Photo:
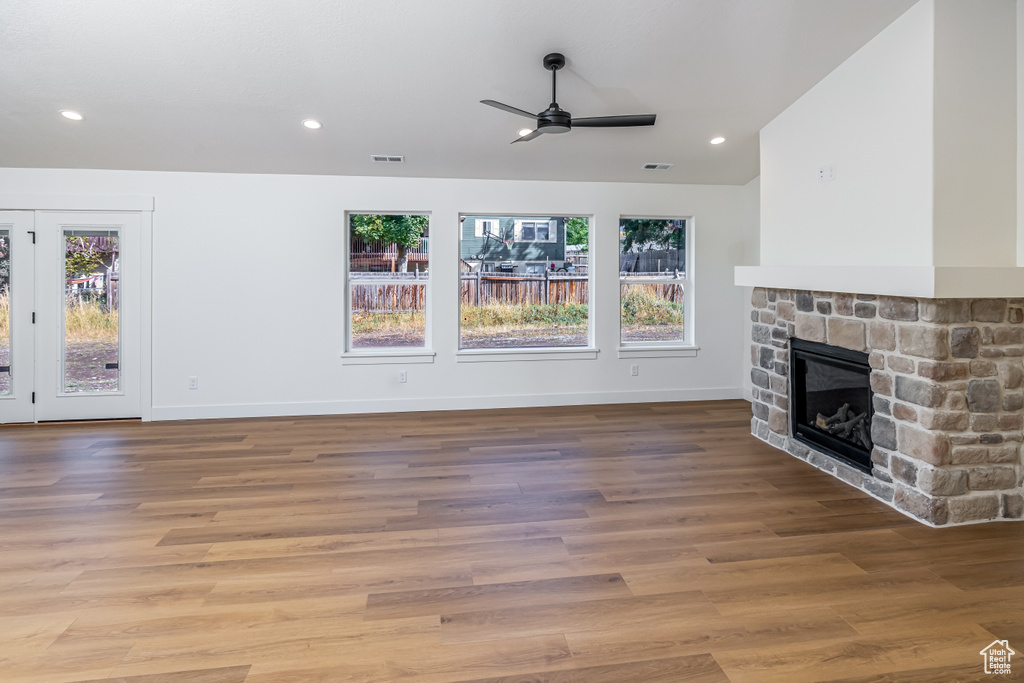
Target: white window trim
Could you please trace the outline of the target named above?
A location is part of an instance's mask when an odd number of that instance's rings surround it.
[[[432,291],[433,267],[428,268],[425,277],[405,280],[395,280],[383,278],[359,278],[358,283],[370,285],[406,283],[424,285],[425,314],[424,347],[396,347],[352,348],[351,290],[353,282],[350,276],[351,216],[363,214],[398,215],[426,215],[428,219],[428,239],[433,230],[433,219],[430,211],[415,211],[351,210],[344,213],[342,256],[343,260],[344,336],[343,350],[340,354],[342,365],[359,365],[413,363],[433,363],[436,355],[432,350]],[[427,244],[428,265],[433,263],[433,248],[431,239]]]
[[[591,347],[536,347],[534,348],[515,348],[497,349],[493,348],[479,349],[464,349],[459,351],[456,356],[457,363],[504,362],[514,361],[569,360],[596,360],[601,350]]]
[[[690,216],[655,216],[621,215],[619,221],[631,219],[685,220],[684,246],[685,266],[683,277],[668,276],[636,280],[624,277],[620,273],[618,279],[620,299],[619,304],[619,358],[670,357],[683,357],[696,356],[700,348],[695,342],[694,329],[695,292],[694,287],[694,218]],[[684,304],[684,339],[674,342],[659,341],[643,342],[622,342],[621,301],[621,284],[677,284],[683,286]],[[621,256],[621,240],[617,250]]]
[[[701,347],[684,345],[674,346],[642,346],[639,344],[622,346],[617,349],[617,357],[621,359],[642,358],[696,357]]]
[[[418,349],[404,352],[397,348],[392,351],[383,350],[349,351],[341,354],[342,365],[369,365],[392,364],[433,364],[437,353],[429,349],[420,351],[417,346],[412,348]]]

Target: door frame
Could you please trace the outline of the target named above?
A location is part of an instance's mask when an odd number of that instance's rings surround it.
[[[139,291],[140,297],[140,344],[141,348],[140,383],[141,420],[152,421],[152,353],[153,345],[152,322],[153,278],[153,225],[154,197],[143,195],[106,195],[32,194],[0,193],[0,211],[27,211],[96,212],[114,213],[123,212],[138,213],[140,217],[140,245],[141,253]]]
[[[3,423],[28,423],[34,421],[36,414],[34,402],[35,376],[35,325],[32,316],[34,310],[35,254],[33,239],[36,213],[31,211],[0,211],[0,224],[6,233],[9,227],[10,262],[10,313],[9,324],[10,360],[11,370],[7,377],[11,391],[0,398],[0,408],[4,412]]]

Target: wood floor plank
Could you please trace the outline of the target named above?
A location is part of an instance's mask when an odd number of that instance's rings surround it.
[[[244,665],[209,669],[182,671],[172,671],[136,676],[96,679],[89,681],[80,681],[75,683],[244,683],[249,672],[250,666]]]
[[[0,681],[7,683],[186,683],[499,683],[586,683],[874,681],[985,681],[978,652],[996,638],[1024,643],[1024,524],[1000,523],[939,530],[920,525],[875,499],[749,436],[749,404],[743,401],[698,402],[151,423],[101,422],[0,427]]]
[[[710,654],[651,660],[604,666],[579,668],[569,671],[544,672],[522,676],[507,676],[469,681],[462,681],[458,683],[730,683],[728,678]]]
[[[566,634],[574,660],[580,667],[599,666],[712,652],[721,664],[718,653],[760,647],[780,649],[800,643],[830,642],[836,639],[857,637],[856,631],[831,610],[819,608],[747,615],[742,618],[696,614],[691,617],[683,615],[656,625],[633,626],[627,629],[598,630],[586,629]]]
[[[441,642],[469,642],[490,640],[517,635],[527,635],[538,632],[538,624],[543,624],[542,628],[554,633],[573,633],[587,631],[612,631],[654,626],[683,617],[688,620],[701,616],[718,618],[719,614],[709,600],[699,591],[693,591],[638,597],[608,597],[601,599],[558,602],[503,607],[498,603],[481,610],[441,614]]]
[[[486,608],[500,608],[504,606],[530,604],[546,604],[592,600],[596,598],[632,595],[619,574],[607,574],[557,579],[478,585],[445,589],[383,593],[371,593],[367,598],[366,619],[381,619],[440,614],[450,611],[475,611]]]
[[[888,674],[891,680],[902,680],[899,672],[918,669],[952,670],[973,665],[976,671],[981,668],[981,659],[978,653],[989,641],[980,646],[975,644],[992,636],[979,627],[966,625],[934,625],[927,634],[916,634],[891,637],[863,637],[798,643],[783,647],[739,649],[728,651],[715,650],[713,654],[733,683],[764,682],[809,683],[845,677],[861,677],[873,674]]]

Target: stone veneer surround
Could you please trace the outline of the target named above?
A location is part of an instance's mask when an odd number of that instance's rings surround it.
[[[865,491],[913,517],[935,526],[1001,519],[1020,520],[1024,514],[1020,449],[1024,434],[1024,299],[922,299],[756,288],[752,296],[752,329],[753,435]],[[874,398],[872,473],[867,475],[795,440],[789,432],[789,339],[793,337],[868,352]]]

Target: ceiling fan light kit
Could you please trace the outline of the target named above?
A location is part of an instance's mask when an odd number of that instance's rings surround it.
[[[528,134],[523,134],[512,142],[512,144],[531,140],[543,134],[559,134],[568,132],[574,127],[622,127],[653,126],[657,115],[649,114],[591,117],[573,119],[570,112],[561,109],[557,102],[556,87],[556,72],[565,65],[565,57],[560,53],[550,53],[543,58],[544,68],[552,71],[552,100],[547,109],[537,114],[533,114],[524,110],[493,100],[482,100],[481,103],[515,114],[532,119],[536,122],[536,128]]]

